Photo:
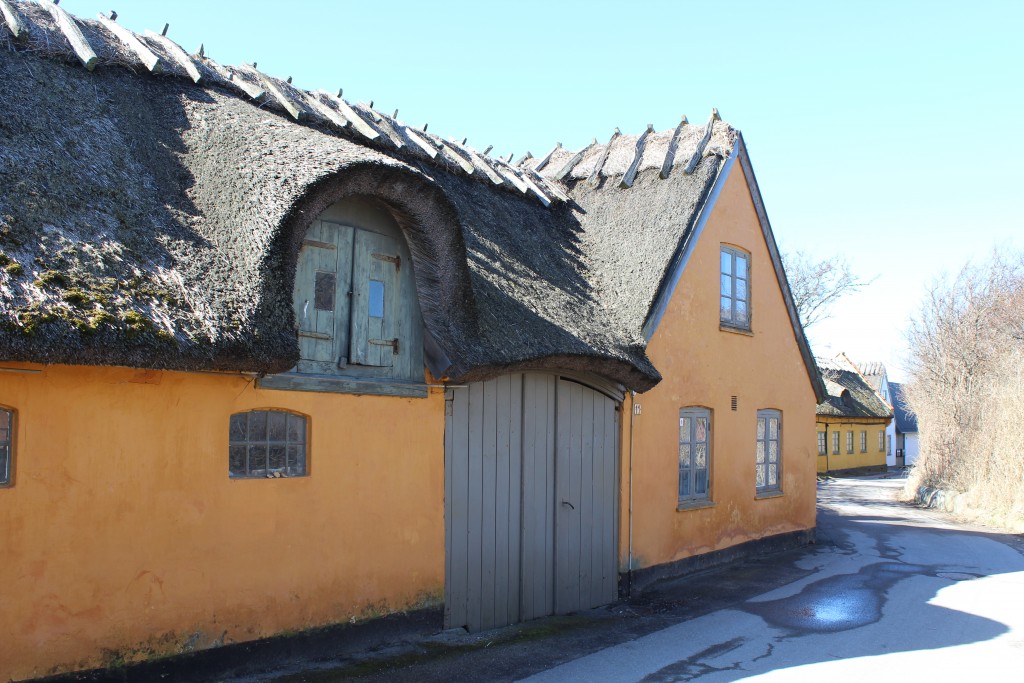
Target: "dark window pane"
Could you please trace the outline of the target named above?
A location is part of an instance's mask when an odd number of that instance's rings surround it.
[[[249,428],[248,439],[250,442],[265,441],[266,439],[267,411],[254,411],[249,414]]]
[[[249,474],[252,476],[263,476],[266,474],[267,460],[267,449],[266,445],[258,445],[256,446],[249,446]]]
[[[332,273],[317,271],[315,279],[314,304],[317,310],[333,311],[335,306],[336,275]]]
[[[304,443],[306,434],[306,418],[302,416],[288,414],[287,419],[287,437],[289,442],[294,443]]]
[[[707,495],[707,469],[698,468],[695,472],[695,494],[702,496]]]
[[[289,474],[295,476],[304,475],[306,471],[305,456],[305,448],[302,446],[288,446],[288,460]]]
[[[384,318],[385,287],[383,281],[374,280],[370,280],[369,284],[368,313],[369,317],[380,318]]]
[[[679,497],[688,497],[690,494],[690,467],[680,467],[679,488]]]
[[[269,469],[272,471],[284,471],[286,466],[286,447],[282,445],[271,445],[269,448]]]
[[[247,437],[247,423],[248,413],[233,414],[230,419],[229,440],[232,442],[244,442]]]
[[[286,435],[286,422],[288,414],[280,411],[268,411],[268,424],[269,440],[273,442],[281,442],[285,441]]]
[[[246,476],[246,456],[247,448],[244,446],[230,446],[229,451],[229,473],[231,477],[240,476]]]

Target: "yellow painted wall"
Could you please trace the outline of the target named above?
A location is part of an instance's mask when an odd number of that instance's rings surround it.
[[[261,390],[241,376],[59,366],[16,366],[42,370],[31,374],[0,372],[0,404],[17,409],[14,485],[0,491],[0,524],[4,561],[0,561],[0,680],[42,675],[57,667],[83,668],[102,664],[101,650],[109,661],[248,640],[283,631],[348,620],[441,599],[444,579],[443,468],[444,399],[440,391],[422,399]],[[228,426],[231,413],[260,408],[282,408],[310,415],[307,477],[232,481],[228,476]]]
[[[643,412],[633,416],[632,480],[634,569],[678,560],[762,537],[814,527],[816,489],[815,396],[793,332],[741,167],[737,162],[732,169],[647,352],[665,379],[653,389],[635,398]],[[679,409],[693,405],[712,408],[711,507],[678,511],[678,469]],[[751,252],[752,335],[719,330],[719,255],[722,242]],[[755,494],[755,434],[757,409],[775,408],[782,412],[782,496],[757,498]],[[629,424],[623,428],[623,486],[629,487]],[[623,509],[621,564],[628,562],[629,510]],[[730,410],[731,396],[737,396],[737,411]]]
[[[879,434],[884,434],[889,421],[855,421],[847,419],[819,416],[817,426],[817,432],[826,432],[827,457],[820,454],[817,459],[817,471],[822,473],[870,467],[878,468],[886,466],[886,453],[883,440],[883,448],[879,451]],[[840,434],[840,453],[836,454],[833,448],[833,434],[837,429]],[[867,452],[860,452],[860,436],[862,431],[867,431]],[[847,444],[847,433],[853,431],[853,454],[848,453]]]

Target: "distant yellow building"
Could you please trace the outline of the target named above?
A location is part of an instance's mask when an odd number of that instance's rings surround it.
[[[819,473],[884,471],[886,467],[886,429],[893,419],[893,410],[869,384],[851,361],[842,353],[831,359],[817,359],[828,394],[828,398],[817,406],[817,469]]]

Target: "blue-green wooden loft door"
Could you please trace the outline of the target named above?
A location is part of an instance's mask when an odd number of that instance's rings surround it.
[[[316,221],[307,233],[300,250],[297,265],[294,300],[300,355],[298,372],[331,373],[348,362],[351,267],[354,231],[351,227],[325,221]]]

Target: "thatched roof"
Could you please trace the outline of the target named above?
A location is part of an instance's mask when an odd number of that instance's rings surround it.
[[[83,21],[43,4],[8,0],[20,29],[0,15],[0,259],[0,360],[271,373],[288,370],[298,357],[291,296],[298,246],[307,227],[327,206],[349,195],[371,196],[387,206],[405,232],[412,252],[432,371],[455,380],[479,379],[517,368],[559,368],[592,371],[636,390],[647,390],[661,378],[645,354],[644,326],[685,236],[693,229],[729,156],[742,144],[737,131],[713,116],[707,123],[641,136],[619,136],[576,154],[559,148],[545,159],[526,159],[518,167],[329,94],[301,91],[250,66],[225,67],[202,55],[188,55],[162,35],[136,36],[107,20]],[[87,50],[74,46],[77,27]]]
[[[882,383],[886,376],[886,371],[883,363],[876,361],[871,361],[856,364],[858,370],[872,389],[881,394],[882,388]]]
[[[870,385],[855,365],[844,354],[840,354],[831,359],[818,358],[817,362],[822,374],[828,397],[817,406],[817,415],[827,417],[889,419],[893,417],[893,411]]]

